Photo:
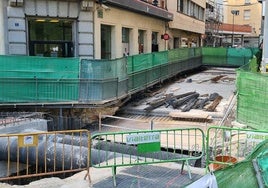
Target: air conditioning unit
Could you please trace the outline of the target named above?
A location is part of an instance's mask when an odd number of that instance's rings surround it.
[[[23,6],[23,2],[25,1],[21,0],[9,0],[9,4],[10,6],[19,7]]]

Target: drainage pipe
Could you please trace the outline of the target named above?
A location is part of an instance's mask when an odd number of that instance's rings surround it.
[[[78,146],[60,143],[50,141],[46,141],[42,140],[39,142],[37,147],[18,147],[18,141],[16,137],[11,137],[9,138],[0,138],[0,161],[6,161],[10,160],[12,162],[16,162],[33,165],[44,166],[65,170],[70,169],[86,168],[88,164],[88,156],[89,152],[88,147]],[[115,156],[113,152],[102,151],[98,151],[94,149],[91,149],[91,164],[95,165],[102,162]]]

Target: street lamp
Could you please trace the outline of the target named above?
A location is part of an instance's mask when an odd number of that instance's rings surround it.
[[[232,47],[234,47],[234,17],[235,15],[239,15],[239,10],[231,10],[232,16],[233,14],[233,19],[232,32]]]

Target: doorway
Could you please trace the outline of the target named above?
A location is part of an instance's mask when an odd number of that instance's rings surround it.
[[[111,26],[105,25],[101,25],[101,59],[111,59]]]

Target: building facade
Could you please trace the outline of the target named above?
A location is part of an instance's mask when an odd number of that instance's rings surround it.
[[[171,1],[166,1],[167,5],[167,10],[173,13],[174,17],[173,21],[168,23],[168,31],[172,37],[169,41],[169,48],[188,47],[198,47],[203,46],[203,42],[202,37],[205,32],[205,12],[206,4],[205,0],[173,0]]]
[[[159,1],[155,5],[151,2],[135,0],[108,0],[103,3],[97,3],[94,10],[94,29],[95,59],[112,59],[130,55],[145,53],[149,53],[157,51],[163,51],[167,49],[165,40],[161,38],[165,33],[166,24],[173,19],[173,14],[168,11],[164,8],[164,4]]]
[[[1,0],[0,5],[1,14],[0,21],[3,23],[0,29],[0,35],[2,39],[0,42],[0,55],[19,55],[34,56],[57,57],[77,57],[93,59],[111,59],[118,58],[123,56],[154,52],[183,47],[195,47],[202,46],[202,36],[205,31],[204,13],[205,11],[205,1],[201,0],[175,0],[173,1],[161,0],[65,0]]]
[[[4,27],[1,29],[0,34],[2,37],[0,52],[1,54],[12,55],[46,56],[51,57],[72,57],[77,56],[82,57],[93,58],[93,11],[92,13],[93,2],[80,1],[76,0],[65,0],[67,1],[53,0],[4,0],[0,2],[0,7],[2,14],[0,17]]]
[[[243,41],[240,41],[242,38],[234,33],[234,45],[242,43],[244,44],[244,47],[257,47],[260,41],[261,28],[262,18],[262,7],[261,3],[258,2],[258,0],[226,0],[224,6],[224,23],[235,25],[246,25],[251,27],[252,29],[250,34],[244,36]]]

